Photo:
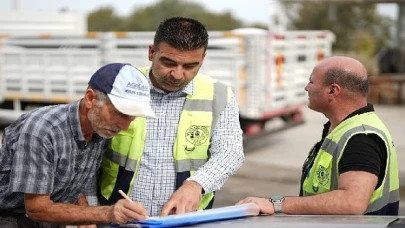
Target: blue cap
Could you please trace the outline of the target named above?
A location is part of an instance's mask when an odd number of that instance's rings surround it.
[[[136,68],[129,64],[121,63],[112,63],[104,66],[97,70],[92,76],[88,84],[93,88],[107,94],[107,95],[116,109],[122,113],[127,115],[141,117],[156,117],[150,105],[150,86],[145,76]]]

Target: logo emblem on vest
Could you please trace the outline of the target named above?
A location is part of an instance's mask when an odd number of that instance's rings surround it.
[[[205,143],[208,139],[209,135],[208,127],[206,126],[200,126],[192,125],[191,127],[186,130],[185,136],[188,142],[192,143],[194,145],[201,145]]]
[[[320,165],[317,170],[316,173],[316,178],[318,183],[322,186],[326,185],[329,181],[329,174],[327,170],[322,166]]]

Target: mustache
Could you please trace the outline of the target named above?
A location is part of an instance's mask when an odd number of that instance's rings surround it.
[[[104,129],[112,131],[117,132],[121,131],[121,128],[117,127],[105,127]]]
[[[167,76],[166,81],[173,84],[178,84],[182,82],[182,80],[176,79],[172,77],[168,77]]]

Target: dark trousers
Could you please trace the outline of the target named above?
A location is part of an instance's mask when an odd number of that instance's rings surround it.
[[[58,228],[65,227],[60,225],[41,222],[36,222],[29,218],[24,214],[0,211],[0,227],[3,228]]]

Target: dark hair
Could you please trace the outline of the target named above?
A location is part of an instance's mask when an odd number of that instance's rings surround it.
[[[359,75],[354,74],[354,73],[343,69],[337,68],[332,68],[328,70],[327,70],[325,74],[324,84],[326,85],[337,84],[346,89],[352,92],[357,92],[364,96],[367,96],[368,92],[368,78],[364,79]]]
[[[158,45],[164,42],[178,50],[185,51],[195,50],[204,47],[204,50],[206,50],[208,45],[208,33],[204,25],[198,21],[193,19],[181,17],[173,17],[167,19],[160,23],[156,32],[154,39],[154,45],[156,49],[158,49]]]

